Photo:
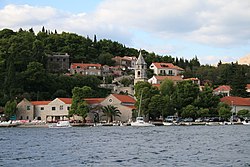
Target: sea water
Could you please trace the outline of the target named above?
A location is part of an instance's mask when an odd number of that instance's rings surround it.
[[[16,166],[20,167],[27,166],[37,167],[44,166],[54,167],[89,166],[112,166],[116,167],[123,166],[143,167],[164,166],[173,167],[177,166],[204,167],[214,167],[218,166],[223,167],[250,167],[250,126],[237,125],[239,126],[185,126],[137,127],[76,127],[64,129],[34,128],[0,128],[0,166],[8,167],[12,167]]]

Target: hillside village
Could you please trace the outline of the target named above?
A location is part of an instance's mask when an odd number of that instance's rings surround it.
[[[102,87],[107,87],[112,89],[112,94],[111,94],[105,98],[85,98],[85,100],[92,110],[86,115],[85,121],[90,122],[94,122],[96,118],[96,114],[98,113],[99,122],[105,122],[109,118],[101,116],[104,115],[100,109],[101,106],[114,105],[121,112],[120,116],[115,118],[115,121],[124,122],[128,122],[132,120],[133,116],[132,117],[133,110],[138,109],[135,105],[136,99],[134,96],[134,86],[138,82],[148,82],[159,89],[161,83],[165,80],[171,80],[174,84],[185,81],[189,81],[199,86],[201,92],[203,88],[198,78],[184,78],[183,73],[185,70],[170,63],[161,63],[155,62],[148,67],[153,70],[154,74],[152,78],[147,78],[146,73],[147,65],[140,51],[138,58],[125,56],[126,57],[115,57],[116,65],[115,67],[110,67],[106,65],[97,64],[71,63],[69,72],[64,75],[73,75],[77,74],[84,75],[93,75],[105,77],[110,75],[114,75],[117,77],[112,81],[117,84],[102,84]],[[47,122],[55,122],[59,120],[68,120],[69,111],[72,103],[72,98],[57,98],[51,101],[28,101],[27,99],[23,99],[20,103],[17,104],[17,109],[16,116],[18,120],[27,120],[31,121],[35,119]],[[250,102],[249,98],[234,97],[230,96],[230,86],[222,85],[213,90],[213,95],[222,95],[221,101],[229,105],[234,105],[233,112],[237,113],[239,111],[244,109],[249,111],[250,107]],[[130,85],[126,87],[119,82],[117,78],[128,77],[122,73],[125,68],[134,71],[134,85]],[[67,61],[58,61],[58,54],[53,57],[55,61],[54,67],[58,67],[61,62],[69,62],[67,59],[70,55],[66,54],[59,57]],[[60,70],[63,70],[69,66],[66,65],[60,66]],[[250,93],[250,84],[247,84],[246,91]],[[83,120],[83,119],[74,117],[73,119]],[[59,70],[55,68],[54,71]],[[50,61],[52,61],[51,57]],[[59,62],[58,65],[56,63]]]
[[[85,76],[93,76],[99,78],[100,82],[92,78],[85,78],[88,80],[94,80],[88,85],[82,84],[72,87],[72,96],[63,94],[59,94],[53,99],[49,99],[45,98],[40,100],[38,87],[48,82],[36,82],[43,74],[39,73],[36,80],[33,85],[37,92],[33,98],[26,97],[23,95],[11,101],[16,103],[14,115],[8,115],[12,119],[31,121],[36,120],[47,122],[56,122],[60,120],[71,120],[79,122],[86,122],[90,123],[97,122],[109,122],[111,121],[128,122],[134,119],[138,114],[138,108],[141,107],[142,113],[146,120],[157,121],[161,121],[169,115],[175,115],[194,118],[211,116],[228,118],[232,115],[237,115],[239,111],[247,111],[241,116],[249,116],[250,112],[250,82],[249,78],[245,80],[248,83],[244,83],[242,97],[236,94],[242,92],[242,83],[240,86],[236,84],[228,85],[214,85],[211,80],[214,78],[208,80],[206,75],[194,75],[194,70],[198,71],[200,64],[191,68],[178,66],[180,63],[168,61],[151,61],[149,65],[145,60],[148,56],[147,53],[140,50],[138,54],[121,56],[105,57],[107,64],[97,63],[89,61],[77,60],[74,56],[69,53],[46,53],[45,69],[55,76],[71,78]],[[78,104],[85,101],[88,109],[81,113],[74,112],[73,104],[76,98],[74,92],[75,88],[92,90],[88,98],[83,96]],[[104,96],[96,97],[97,93],[93,93],[91,85],[95,83],[97,88],[108,90]],[[119,112],[110,115],[104,112],[103,107],[114,106]],[[7,102],[2,110],[2,115],[1,119],[4,119],[12,103]],[[228,65],[231,68],[242,68],[249,70],[249,65],[242,66],[233,63]],[[9,62],[2,65],[12,69],[11,62]],[[203,66],[203,71],[214,68],[210,66]],[[7,82],[10,76],[7,71],[4,75]],[[234,83],[243,80],[238,78],[229,82]],[[63,82],[64,87],[69,86],[69,82]],[[218,64],[226,70],[227,65]],[[223,102],[224,106],[219,106],[219,102]],[[33,71],[29,71],[28,75],[32,75]],[[35,64],[33,68],[35,68],[40,64]],[[142,106],[138,103],[142,99]],[[224,78],[225,84],[228,78]],[[216,82],[221,82],[223,78]],[[226,109],[230,111],[225,113]],[[43,71],[42,67],[39,72]],[[211,73],[208,75],[215,75]]]

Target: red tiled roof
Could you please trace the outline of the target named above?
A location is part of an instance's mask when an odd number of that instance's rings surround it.
[[[250,102],[249,98],[236,97],[232,96],[226,96],[222,98],[221,97],[220,101],[225,103],[229,105],[244,106],[250,106]]]
[[[213,90],[217,92],[220,91],[230,91],[231,89],[231,87],[227,85],[223,85],[221,86],[220,86]]]
[[[167,78],[168,79],[175,81],[180,81],[184,80],[180,77],[182,76],[155,76],[156,79],[161,81]]]
[[[92,67],[101,67],[101,64],[92,64],[78,63],[72,63],[71,66],[71,68],[75,69],[75,68],[79,67],[85,69],[83,68]]]
[[[250,84],[247,84],[246,88],[249,89],[250,89]]]
[[[102,102],[105,98],[85,98],[84,100],[89,104],[97,104]]]
[[[181,68],[172,64],[173,63],[162,63],[154,62],[151,64],[154,64],[158,69],[161,68],[168,68],[175,69],[183,71],[185,70]]]
[[[65,103],[66,104],[72,104],[72,98],[57,98],[59,99]]]
[[[160,88],[160,84],[152,84],[152,86],[154,86],[158,88]]]
[[[183,79],[185,80],[198,81],[200,79],[196,78],[185,78],[187,79]]]
[[[134,103],[137,101],[135,99],[130,96],[126,95],[115,94],[111,94],[123,103]]]
[[[47,105],[52,101],[31,101],[31,104],[34,105]]]

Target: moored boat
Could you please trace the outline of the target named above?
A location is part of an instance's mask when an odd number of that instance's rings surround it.
[[[143,117],[137,117],[135,122],[131,122],[131,126],[144,127],[156,126],[154,124],[147,122],[144,121]]]
[[[69,121],[58,121],[57,123],[53,123],[49,125],[49,128],[69,128],[73,126],[71,126]]]

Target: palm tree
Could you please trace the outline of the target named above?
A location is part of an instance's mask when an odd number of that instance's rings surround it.
[[[108,122],[113,122],[113,117],[114,119],[114,121],[116,116],[120,117],[121,112],[120,112],[118,108],[117,110],[117,107],[110,105],[107,106],[103,106],[102,109],[101,109],[105,117],[106,116],[108,120]]]

